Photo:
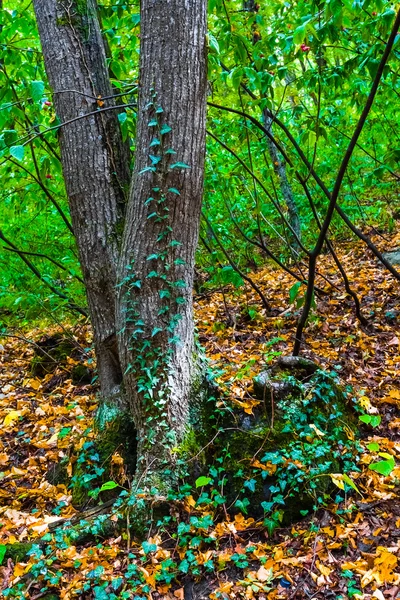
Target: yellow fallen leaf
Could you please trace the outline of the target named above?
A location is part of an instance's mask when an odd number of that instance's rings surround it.
[[[316,565],[321,574],[327,577],[329,577],[329,576],[332,571],[332,569],[331,569],[325,565],[320,561],[316,561]]]
[[[0,453],[0,466],[4,466],[8,463],[9,459],[8,455],[5,453]]]
[[[42,383],[39,379],[30,378],[23,380],[23,385],[27,387],[31,387],[32,389],[37,390],[41,387]]]
[[[315,424],[310,424],[309,427],[320,437],[326,436],[325,435],[325,433],[318,429]]]
[[[20,577],[23,575],[24,575],[27,565],[23,563],[17,563],[14,568],[13,576],[16,578],[16,577]]]
[[[14,410],[9,412],[6,416],[3,421],[3,426],[7,426],[11,425],[15,421],[22,415],[22,411],[21,411]]]

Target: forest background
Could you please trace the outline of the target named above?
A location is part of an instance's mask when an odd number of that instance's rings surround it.
[[[0,285],[2,335],[10,347],[4,361],[11,369],[4,381],[49,404],[60,393],[84,404],[81,423],[67,413],[45,426],[37,412],[36,426],[52,434],[70,481],[54,480],[54,488],[39,508],[24,499],[11,506],[19,515],[6,514],[4,527],[13,541],[0,546],[9,567],[7,595],[25,597],[29,585],[35,597],[43,597],[54,588],[67,593],[93,593],[95,598],[125,596],[132,588],[143,594],[189,593],[179,578],[188,575],[195,579],[219,569],[225,545],[207,555],[215,541],[229,534],[232,521],[236,532],[252,530],[256,521],[269,538],[294,518],[317,513],[334,499],[339,512],[350,498],[369,489],[361,477],[372,477],[384,500],[390,500],[396,481],[396,440],[389,431],[359,447],[359,429],[365,438],[383,421],[370,399],[388,403],[384,424],[396,417],[391,411],[398,398],[396,374],[398,289],[395,250],[398,244],[396,225],[399,216],[398,27],[394,4],[386,1],[248,2],[211,0],[208,9],[207,152],[205,166],[205,185],[194,285],[195,310],[199,339],[205,346],[218,414],[212,414],[210,430],[199,440],[185,439],[184,457],[195,457],[195,471],[182,480],[167,501],[178,513],[159,517],[157,535],[151,525],[148,542],[132,542],[129,521],[122,533],[128,555],[138,543],[140,568],[114,578],[116,567],[107,562],[118,555],[120,531],[104,530],[104,514],[79,541],[47,533],[49,569],[44,564],[41,543],[16,556],[7,547],[38,537],[49,524],[49,507],[58,518],[113,501],[121,486],[129,489],[132,479],[127,458],[117,444],[107,469],[96,456],[92,419],[96,376],[85,292],[70,216],[59,150],[60,122],[46,74],[32,3],[3,2],[1,14],[0,170],[2,175]],[[311,406],[295,424],[296,434],[282,450],[275,438],[271,446],[234,450],[224,410],[235,414],[235,429],[245,429],[246,419],[260,421],[259,406],[266,403],[264,379],[258,394],[252,378],[282,355],[291,354],[293,347],[333,373],[321,370],[313,381]],[[112,0],[98,4],[98,15],[107,50],[107,63],[117,107],[101,95],[93,98],[94,112],[115,111],[122,138],[134,165],[139,83],[140,12],[137,4]],[[261,566],[253,567],[258,554],[244,548],[262,548],[261,540],[251,541],[245,534],[226,560],[245,573],[244,584],[236,589],[239,574],[225,571],[215,598],[231,593],[284,595],[296,580],[278,561],[263,567],[271,550],[263,547]],[[398,582],[394,565],[385,575],[379,569],[384,543],[366,566],[356,562],[336,578],[322,551],[318,578],[308,574],[309,585],[357,597],[393,588]],[[23,397],[14,407],[3,385],[5,456],[28,413]],[[113,534],[110,556],[76,576],[93,538],[101,544]],[[54,457],[45,452],[42,466],[26,489],[39,489]],[[158,531],[172,531],[179,541],[179,561],[163,543]],[[124,492],[116,504],[123,516],[139,510],[136,498],[128,511]],[[266,409],[268,431],[274,430],[275,406]],[[33,455],[15,448],[18,468]],[[66,338],[71,344],[66,356],[53,353]],[[287,406],[279,419],[294,422],[293,407]],[[293,518],[291,498],[305,503]],[[14,482],[28,474],[7,472],[4,476]],[[317,559],[313,545],[309,572],[313,572]],[[310,398],[310,388],[299,391],[302,402]],[[20,515],[39,510],[32,522]],[[238,468],[243,456],[251,460],[249,467]],[[70,548],[80,555],[74,568]],[[314,481],[330,481],[332,486],[314,486]],[[337,211],[333,212],[332,197],[337,192]],[[22,352],[21,365],[10,357]],[[77,442],[84,432],[87,446]],[[12,484],[5,496],[9,507]],[[60,575],[52,564],[61,561]],[[216,463],[205,449],[216,452]]]

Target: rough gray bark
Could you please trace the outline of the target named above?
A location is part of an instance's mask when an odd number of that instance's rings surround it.
[[[206,0],[141,0],[141,38],[140,87],[135,168],[123,239],[119,270],[118,322],[120,357],[126,373],[124,380],[138,435],[138,473],[148,479],[164,465],[173,465],[172,448],[183,438],[188,422],[190,398],[196,374],[192,301],[195,250],[197,244],[203,188],[205,145],[206,73]],[[181,167],[178,163],[186,163],[189,168]]]
[[[292,189],[287,177],[286,166],[284,161],[282,161],[275,145],[270,138],[266,136],[265,138],[269,154],[272,162],[273,168],[278,178],[283,199],[288,210],[288,221],[294,232],[295,236],[290,232],[291,244],[295,250],[299,250],[298,240],[301,240],[301,228],[298,208],[295,201]],[[263,112],[263,117],[264,127],[271,131],[273,123],[271,118],[265,109]]]
[[[129,171],[129,156],[121,136],[116,109],[75,121],[61,128],[59,134],[63,170],[72,221],[84,277],[90,314],[93,328],[99,378],[103,398],[119,398],[118,389],[123,378],[119,362],[115,332],[115,298],[116,270],[130,176]],[[55,108],[60,121],[64,122],[98,110],[98,97],[110,97],[113,93],[107,68],[105,50],[97,16],[96,0],[71,0],[67,2],[56,0],[33,0],[48,78],[52,89]],[[114,106],[114,100],[109,98],[104,106]]]

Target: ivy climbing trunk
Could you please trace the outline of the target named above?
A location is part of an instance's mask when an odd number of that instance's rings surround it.
[[[127,212],[119,267],[118,308],[117,312],[120,356],[125,373],[124,381],[138,436],[138,481],[160,484],[159,473],[166,468],[174,469],[174,448],[184,436],[188,423],[190,402],[197,375],[192,307],[192,293],[195,251],[197,245],[203,188],[205,145],[206,81],[206,0],[141,0],[141,34],[140,85],[135,166]]]
[[[122,379],[115,332],[115,296],[116,272],[130,177],[128,150],[122,139],[118,119],[118,110],[99,111],[100,104],[104,108],[115,106],[106,60],[105,48],[99,24],[95,0],[71,0],[65,3],[57,0],[33,0],[48,79],[53,92],[53,98],[57,115],[63,125],[58,132],[64,177],[72,221],[84,277],[91,320],[93,327],[98,372],[104,406],[116,405],[117,411],[121,402],[120,386]]]

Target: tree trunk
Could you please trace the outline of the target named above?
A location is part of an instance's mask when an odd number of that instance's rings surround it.
[[[119,403],[122,373],[119,361],[115,331],[115,297],[116,271],[129,183],[129,154],[122,140],[116,109],[73,121],[59,130],[59,138],[64,176],[73,226],[82,267],[94,336],[98,373],[104,405]],[[48,78],[52,89],[56,113],[62,123],[99,110],[98,97],[110,97],[113,93],[107,68],[105,50],[97,16],[96,0],[72,0],[66,3],[58,0],[33,0]],[[116,105],[112,98],[104,101],[104,107]]]
[[[288,221],[295,235],[291,231],[289,234],[292,246],[294,250],[299,251],[299,245],[298,241],[301,240],[301,228],[298,208],[295,201],[292,189],[287,177],[285,162],[282,161],[275,145],[269,137],[265,136],[265,138],[268,150],[272,163],[273,168],[278,178],[282,195],[288,211]],[[265,109],[263,112],[263,117],[264,127],[272,132],[272,120]]]
[[[119,269],[118,322],[120,356],[125,372],[124,381],[138,435],[138,480],[159,483],[156,473],[166,466],[173,470],[173,449],[183,437],[188,423],[190,400],[196,374],[192,296],[195,251],[197,245],[203,188],[205,144],[206,82],[206,0],[141,0],[141,38],[140,87],[135,168],[127,213]]]

